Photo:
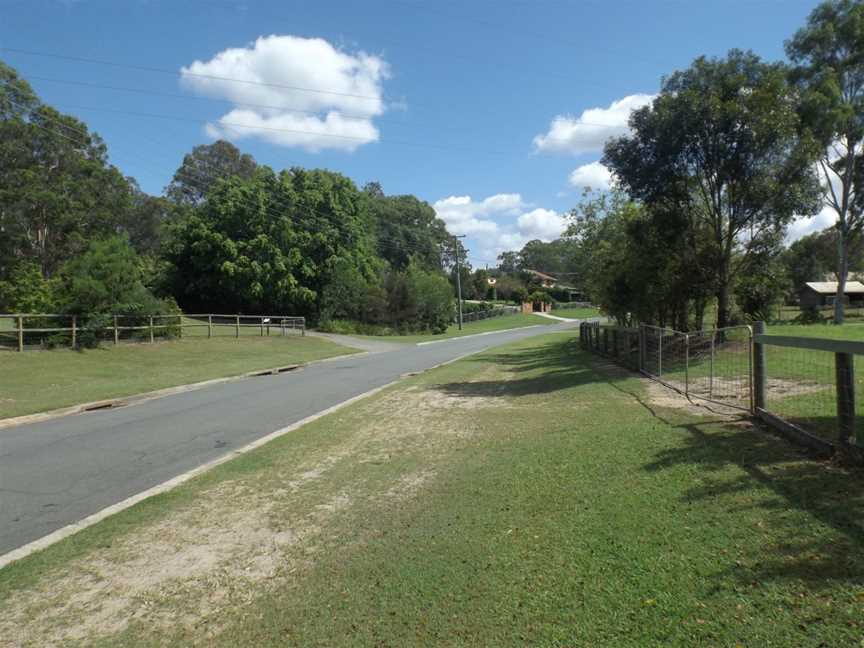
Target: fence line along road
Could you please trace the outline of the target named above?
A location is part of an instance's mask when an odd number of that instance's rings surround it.
[[[464,323],[478,321],[501,316],[517,314],[521,312],[521,308],[514,306],[504,306],[487,310],[464,313],[462,317]],[[458,320],[457,319],[453,319],[454,323]]]
[[[243,336],[261,336],[298,334],[305,335],[306,326],[305,317],[278,315],[203,314],[138,315],[118,314],[103,316],[84,316],[72,314],[21,313],[17,314],[0,314],[0,349],[23,351],[28,348],[78,347],[103,342],[153,342],[159,339],[190,337],[206,337],[227,336],[239,338]]]
[[[766,422],[794,441],[828,454],[839,452],[860,462],[864,459],[864,429],[864,379],[855,376],[854,357],[864,354],[864,342],[816,338],[766,335],[763,321],[754,325],[686,332],[648,325],[632,328],[602,326],[594,321],[580,324],[580,341],[583,348],[602,355],[675,389],[686,396],[744,410]]]

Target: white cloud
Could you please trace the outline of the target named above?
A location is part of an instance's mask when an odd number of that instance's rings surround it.
[[[525,202],[519,193],[497,194],[476,202],[469,196],[452,196],[436,201],[433,205],[437,215],[446,223],[448,231],[454,234],[468,236],[473,258],[494,259],[503,251],[520,249],[529,241],[535,239],[550,241],[560,236],[567,226],[565,218],[551,209],[537,208]]]
[[[448,231],[456,235],[491,234],[498,232],[499,224],[491,218],[517,214],[525,206],[519,194],[497,194],[478,202],[473,201],[470,196],[452,196],[436,201],[433,205],[437,215],[447,224]]]
[[[260,37],[245,48],[230,48],[222,51],[206,62],[198,61],[181,68],[181,84],[196,93],[233,102],[237,107],[206,127],[209,136],[233,138],[254,137],[282,146],[298,147],[311,151],[330,149],[350,151],[380,138],[372,119],[385,111],[382,84],[389,76],[389,67],[382,58],[360,51],[353,54],[337,49],[324,39],[279,35]]]
[[[529,240],[536,239],[547,241],[558,238],[567,226],[565,219],[557,213],[551,210],[541,208],[537,208],[518,217],[517,222],[520,234]]]
[[[610,189],[612,180],[612,175],[610,170],[599,161],[595,161],[578,167],[569,175],[569,183],[578,188],[590,187],[592,189],[604,191]]]
[[[600,151],[608,139],[626,134],[628,130],[628,119],[633,110],[649,104],[655,95],[641,94],[634,94],[613,102],[608,107],[587,109],[578,117],[567,115],[556,116],[552,121],[547,134],[535,136],[533,142],[537,152],[577,154]]]

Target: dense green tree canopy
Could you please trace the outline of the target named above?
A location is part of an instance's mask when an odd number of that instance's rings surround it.
[[[813,10],[806,23],[786,45],[787,54],[795,64],[790,76],[801,92],[800,108],[805,132],[813,136],[820,148],[819,165],[823,181],[825,202],[837,215],[838,244],[835,271],[839,283],[838,293],[843,295],[850,262],[849,252],[855,238],[859,237],[864,227],[864,198],[862,148],[864,141],[864,4],[858,0],[828,0]],[[835,322],[842,323],[844,316],[843,299],[835,301]]]
[[[192,206],[200,204],[210,190],[219,180],[237,177],[248,181],[253,175],[257,165],[252,155],[242,153],[231,143],[224,140],[219,140],[211,144],[197,146],[185,156],[180,166],[175,173],[171,182],[166,189],[166,196],[173,202],[179,205]]]
[[[45,277],[53,275],[63,262],[81,252],[91,239],[118,230],[121,216],[129,209],[131,194],[126,180],[118,170],[108,163],[106,146],[98,136],[89,132],[85,124],[40,102],[28,85],[9,67],[0,62],[0,203],[0,279],[9,274],[16,263],[33,261]]]
[[[652,105],[634,112],[629,123],[634,134],[616,139],[606,145],[604,161],[633,198],[666,212],[680,212],[695,224],[699,222],[710,235],[714,248],[719,326],[724,326],[729,322],[730,291],[734,274],[733,259],[745,257],[750,247],[763,236],[772,237],[797,215],[817,212],[819,188],[811,163],[812,150],[799,135],[799,120],[793,95],[786,82],[786,72],[782,65],[763,63],[755,54],[734,50],[724,59],[699,58],[687,69],[668,76]]]

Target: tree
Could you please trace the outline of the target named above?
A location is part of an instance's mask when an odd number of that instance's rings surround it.
[[[709,231],[714,249],[719,328],[730,323],[730,293],[733,277],[739,269],[732,259],[746,259],[750,248],[763,236],[773,236],[797,215],[814,213],[818,208],[818,182],[811,165],[812,151],[798,133],[799,120],[794,99],[786,81],[785,69],[779,64],[764,64],[754,53],[732,50],[725,59],[698,58],[689,68],[667,77],[654,103],[633,113],[629,123],[634,134],[608,142],[603,159],[633,198],[669,213],[679,211],[695,224],[698,220]]]
[[[106,147],[99,136],[89,132],[85,124],[40,102],[26,82],[19,78],[13,69],[0,62],[0,201],[0,279],[6,277],[17,262],[31,261],[37,264],[44,278],[50,278],[65,261],[80,253],[91,239],[117,231],[119,220],[129,207],[130,193],[127,182],[117,169],[108,163]]]
[[[385,196],[379,183],[369,183],[364,187],[363,194],[367,197],[375,229],[378,256],[386,260],[393,268],[404,269],[412,258],[430,270],[442,270],[451,255],[445,248],[452,247],[451,238],[443,221],[437,218],[435,211],[429,204],[411,195],[393,196]]]
[[[212,144],[196,146],[183,160],[166,189],[166,196],[177,205],[192,206],[201,204],[207,194],[219,180],[237,177],[244,180],[251,179],[258,164],[251,155],[242,153],[231,143],[224,140],[218,140]]]
[[[189,217],[175,224],[168,257],[172,264],[173,292],[184,307],[227,310],[238,312],[297,312],[315,316],[319,314],[325,289],[335,276],[344,277],[344,263],[351,264],[366,280],[374,277],[380,263],[374,256],[370,218],[360,193],[349,179],[332,172],[294,168],[277,174],[267,167],[259,167],[251,179],[245,180],[236,175],[215,185],[200,206],[193,208]]]
[[[823,181],[825,204],[837,213],[837,254],[836,271],[838,287],[834,313],[834,323],[843,324],[845,287],[849,269],[849,248],[853,240],[864,229],[864,189],[859,181],[864,130],[864,4],[858,0],[831,0],[821,4],[812,11],[805,25],[786,44],[787,55],[796,65],[789,76],[802,92],[801,111],[806,131],[814,136],[821,149],[818,165]]]
[[[155,314],[162,310],[161,305],[144,286],[136,253],[125,236],[114,236],[109,238],[91,241],[84,253],[63,265],[59,280],[62,287],[58,305],[62,312],[81,314],[91,317],[95,315],[115,313],[134,314]]]

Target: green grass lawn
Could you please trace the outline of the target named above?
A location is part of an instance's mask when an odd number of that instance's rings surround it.
[[[354,351],[324,339],[293,336],[234,339],[187,339],[149,344],[125,344],[78,351],[64,349],[48,351],[0,351],[0,418],[29,414],[97,400],[125,396],[172,386],[239,374],[255,370],[325,358]]]
[[[563,305],[553,309],[551,314],[574,319],[584,319],[598,317],[602,316],[598,308],[570,307]]]
[[[539,325],[550,325],[556,322],[547,318],[532,314],[521,314],[507,315],[475,322],[465,322],[461,331],[457,325],[451,325],[444,334],[423,334],[380,336],[356,336],[360,337],[366,337],[370,339],[383,340],[401,343],[413,343],[460,337],[480,333]]]
[[[633,646],[858,646],[864,634],[864,501],[860,475],[807,459],[785,442],[744,422],[669,408],[670,398],[631,375],[593,366],[570,334],[554,334],[499,348],[422,375],[326,417],[0,571],[0,635],[13,645],[164,646]]]

